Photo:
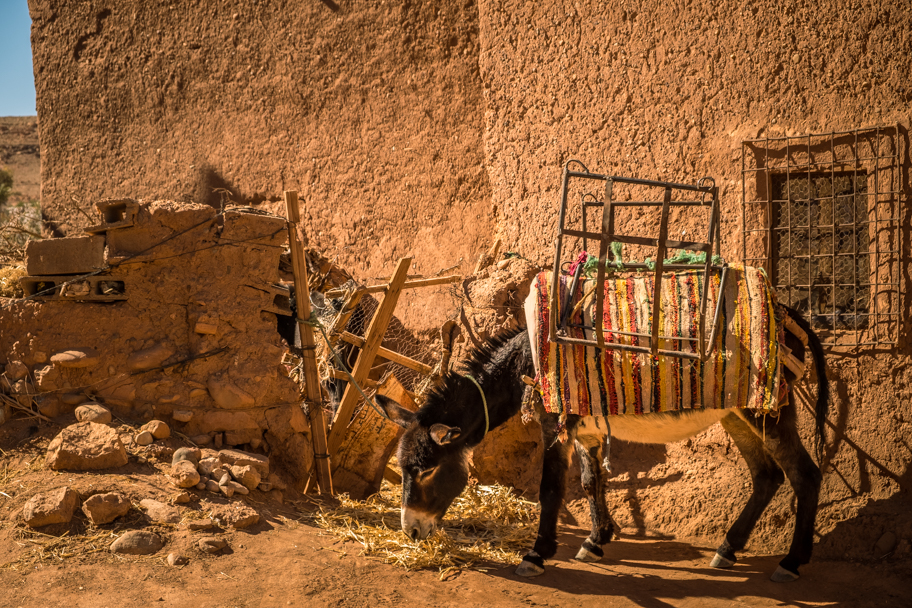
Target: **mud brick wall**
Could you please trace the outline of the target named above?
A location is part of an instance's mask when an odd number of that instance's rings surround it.
[[[36,392],[41,412],[50,417],[64,415],[83,402],[96,400],[111,408],[115,414],[135,422],[158,418],[204,445],[224,444],[269,451],[295,473],[312,462],[308,423],[299,406],[299,390],[281,363],[285,347],[276,329],[276,294],[288,297],[279,284],[279,259],[286,240],[284,219],[234,210],[221,213],[206,205],[161,201],[139,204],[131,226],[108,230],[100,235],[41,241],[31,244],[29,270],[60,272],[59,264],[49,268],[30,261],[47,249],[58,262],[68,258],[65,250],[84,251],[81,241],[103,241],[103,264],[113,267],[92,279],[116,281],[120,293],[109,296],[59,290],[34,300],[17,301],[0,311],[0,354],[8,376],[16,375],[13,392]],[[26,278],[43,290],[52,278],[40,275]],[[83,272],[93,270],[74,266],[64,270]],[[54,280],[79,278],[71,274]]]

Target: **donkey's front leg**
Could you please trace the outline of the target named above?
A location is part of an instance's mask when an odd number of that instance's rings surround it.
[[[606,499],[606,472],[601,470],[600,464],[603,458],[603,448],[606,444],[606,434],[584,435],[580,429],[575,442],[576,451],[580,461],[582,485],[588,499],[590,508],[591,530],[590,536],[584,541],[574,559],[587,562],[599,562],[604,555],[601,546],[610,542],[614,532],[614,525],[609,512]]]
[[[559,511],[565,492],[565,476],[569,460],[569,446],[556,439],[556,423],[542,420],[542,434],[545,447],[543,462],[543,469],[540,487],[540,496],[541,510],[538,534],[533,549],[523,559],[516,571],[517,575],[527,577],[537,576],[544,573],[544,560],[553,556],[557,549],[557,527]]]

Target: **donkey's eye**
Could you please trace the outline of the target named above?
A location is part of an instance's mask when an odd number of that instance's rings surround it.
[[[427,478],[435,472],[440,467],[437,466],[421,471],[416,474],[416,479],[421,480]]]

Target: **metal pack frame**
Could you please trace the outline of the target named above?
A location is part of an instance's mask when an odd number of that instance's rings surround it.
[[[722,300],[727,274],[727,266],[712,264],[713,254],[721,255],[721,244],[718,190],[712,178],[704,178],[694,185],[591,173],[582,162],[572,159],[564,164],[560,202],[560,210],[550,295],[551,311],[559,311],[559,292],[564,236],[582,238],[585,249],[589,239],[599,242],[598,268],[595,285],[604,286],[606,261],[610,243],[615,242],[656,248],[652,321],[650,334],[612,330],[611,334],[648,339],[649,347],[606,340],[603,329],[604,289],[595,288],[596,309],[593,325],[570,325],[566,305],[559,321],[556,314],[550,315],[549,338],[552,342],[647,353],[655,357],[660,355],[703,360],[710,354],[718,329]],[[659,335],[659,315],[655,304],[661,301],[664,272],[677,270],[703,270],[698,334],[696,338]],[[709,211],[709,229],[706,242],[668,240],[669,210],[673,207],[690,207]],[[658,238],[616,234],[615,229],[615,209],[624,207],[661,207]],[[604,183],[603,201],[592,195],[584,195],[582,202],[582,230],[567,228],[568,194],[571,180],[589,180]],[[617,201],[613,199],[614,184],[627,184],[663,190],[662,200]],[[721,273],[719,294],[708,341],[705,326],[709,279],[714,272]],[[703,264],[667,264],[663,262],[669,249],[703,252],[707,258]],[[586,221],[588,207],[602,207],[600,232],[587,231]],[[697,342],[696,352],[658,348],[661,339],[683,346],[683,342]],[[594,332],[595,340],[569,337],[568,326]],[[570,302],[579,286],[583,264],[579,264],[574,274],[568,296]],[[645,263],[624,264],[624,270],[637,271],[650,269]],[[690,193],[695,200],[673,200],[675,192]],[[578,165],[581,170],[571,170],[572,165]]]

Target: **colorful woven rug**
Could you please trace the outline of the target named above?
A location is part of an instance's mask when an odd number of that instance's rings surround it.
[[[765,412],[777,410],[785,388],[779,357],[782,328],[774,293],[763,271],[756,268],[730,265],[714,349],[706,361],[642,353],[613,349],[555,344],[547,340],[550,320],[549,295],[552,272],[543,272],[536,277],[525,308],[545,409],[550,413],[586,415],[638,414],[696,408],[749,408]],[[648,339],[614,334],[615,330],[650,334],[654,275],[630,273],[622,277],[606,279],[603,321],[606,342],[649,346]],[[703,288],[702,271],[684,271],[664,274],[660,311],[659,332],[661,336],[698,337],[700,299]],[[569,304],[573,310],[568,325],[593,325],[595,280],[584,281]],[[721,279],[716,273],[710,278],[705,333],[709,336]],[[660,340],[659,349],[697,352],[696,342]],[[594,331],[568,327],[568,336],[594,340]],[[567,300],[570,277],[560,276],[560,303]]]

